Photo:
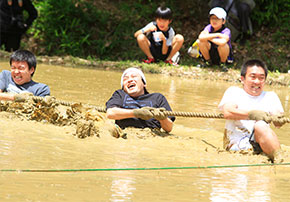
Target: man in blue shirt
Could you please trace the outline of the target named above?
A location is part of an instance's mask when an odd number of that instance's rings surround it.
[[[50,89],[46,84],[38,83],[32,80],[34,74],[36,69],[36,58],[32,52],[25,50],[17,50],[11,55],[10,60],[11,71],[3,70],[0,74],[0,100],[8,100],[21,101],[25,101],[27,94],[32,94],[35,96],[42,96],[42,97],[50,95]]]

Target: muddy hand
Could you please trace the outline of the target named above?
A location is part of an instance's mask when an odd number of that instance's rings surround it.
[[[275,127],[279,128],[285,124],[286,122],[282,119],[285,118],[284,115],[272,115],[272,121]]]
[[[121,128],[116,124],[108,124],[107,127],[108,130],[111,135],[112,136],[116,138],[118,138],[123,136],[123,132]]]
[[[153,118],[153,114],[152,113],[148,108],[144,107],[145,108],[135,109],[133,111],[134,115],[137,119],[138,118],[145,120],[148,120],[152,118]]]
[[[165,113],[163,112],[167,110],[164,108],[153,108],[153,110],[151,112],[153,113],[153,117],[158,120],[163,120],[167,118],[167,115],[163,114]]]
[[[265,112],[260,110],[251,110],[250,112],[249,110],[248,116],[250,120],[255,120],[257,121],[262,120],[268,123],[271,122],[271,118],[268,113]]]
[[[14,101],[17,102],[25,102],[26,101],[34,95],[31,93],[22,93],[14,95]]]

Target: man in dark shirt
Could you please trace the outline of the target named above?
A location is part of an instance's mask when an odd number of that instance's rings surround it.
[[[172,111],[166,99],[162,94],[158,93],[149,93],[146,88],[146,80],[144,75],[142,71],[136,68],[132,67],[125,70],[121,78],[121,89],[114,92],[111,98],[106,102],[107,114],[107,118],[116,120],[116,124],[123,129],[127,127],[146,128],[161,128],[168,132],[172,131],[173,123],[176,117],[168,117],[164,115],[163,110]]]

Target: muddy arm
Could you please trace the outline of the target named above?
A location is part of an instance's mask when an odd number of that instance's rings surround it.
[[[168,118],[167,118],[163,120],[159,120],[160,124],[161,124],[161,128],[165,130],[166,132],[170,132],[172,130],[173,126],[173,122]]]
[[[129,109],[125,109],[116,107],[111,108],[107,109],[106,116],[106,117],[110,119],[119,120],[129,118],[133,118],[135,117],[133,111],[134,110]]]
[[[14,99],[14,95],[12,94],[2,93],[2,91],[0,91],[0,100],[9,100],[13,101]]]

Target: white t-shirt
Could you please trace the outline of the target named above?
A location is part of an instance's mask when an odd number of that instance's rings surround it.
[[[284,112],[282,105],[279,98],[275,92],[268,92],[264,91],[258,96],[253,96],[248,94],[244,89],[234,86],[227,89],[218,107],[221,111],[224,104],[229,103],[236,104],[238,107],[238,109],[245,110],[260,110],[271,113]],[[226,134],[230,144],[236,144],[246,137],[249,138],[253,131],[254,127],[255,121],[251,120],[226,120],[226,126],[227,134]]]
[[[173,39],[175,35],[175,33],[172,27],[170,27],[169,30],[165,31],[168,32],[168,38],[166,40],[166,45],[168,46],[172,46]],[[152,22],[148,23],[145,27],[143,27],[144,30],[148,29],[154,25],[156,26],[156,24],[153,24],[156,22]]]

